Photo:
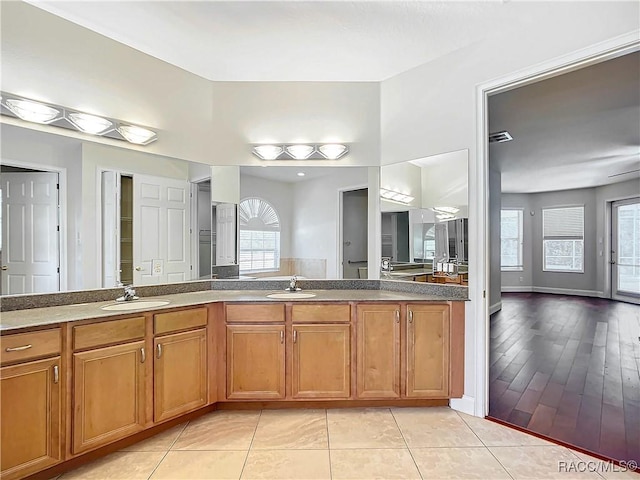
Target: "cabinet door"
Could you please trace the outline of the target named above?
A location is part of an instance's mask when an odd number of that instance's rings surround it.
[[[206,328],[193,331],[154,338],[154,421],[159,422],[196,409],[207,404],[207,365]]]
[[[392,304],[359,304],[357,308],[357,397],[362,398],[400,398],[400,306]]]
[[[285,334],[284,325],[227,325],[227,399],[281,399],[285,397]]]
[[[0,368],[1,428],[1,467],[3,479],[21,478],[56,464],[61,460],[61,392],[59,380],[60,364],[60,356],[59,357]]]
[[[295,324],[292,330],[293,347],[292,366],[292,398],[348,398],[350,394],[350,324],[337,324],[311,325]]]
[[[449,305],[407,305],[407,333],[406,350],[407,354],[406,387],[406,397],[447,397],[449,393]]]
[[[120,345],[91,350],[73,354],[74,374],[73,453],[78,453],[101,446],[145,429],[145,362],[144,341],[139,341]]]

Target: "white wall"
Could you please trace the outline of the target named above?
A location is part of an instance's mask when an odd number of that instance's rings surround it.
[[[240,200],[250,197],[257,197],[267,201],[273,206],[279,217],[281,229],[280,238],[281,258],[290,258],[293,254],[292,243],[292,239],[294,199],[294,189],[291,183],[282,182],[241,174],[240,177]]]
[[[469,158],[467,149],[440,155],[436,155],[422,160],[426,164],[421,168],[422,180],[422,208],[441,206],[467,207],[469,203],[468,186],[468,164]]]
[[[293,256],[297,258],[327,259],[327,279],[333,279],[338,278],[337,264],[339,256],[338,244],[339,220],[339,197],[338,193],[339,189],[366,188],[369,181],[367,168],[348,168],[342,173],[294,183],[294,194],[293,229],[296,233],[293,237]],[[369,240],[370,248],[372,241],[370,236]]]
[[[532,200],[530,194],[510,194],[502,193],[501,198],[502,204],[501,209],[523,209],[523,271],[501,271],[501,283],[491,283],[492,296],[500,293],[500,286],[507,286],[528,289],[533,285],[533,250],[536,248],[533,242],[533,225],[536,217],[530,214],[535,211],[532,205]],[[492,252],[491,261],[491,269],[500,268],[500,253],[498,249],[497,258]],[[495,219],[500,222],[499,214]],[[496,231],[500,236],[500,228]],[[495,221],[492,214],[491,222]],[[493,195],[493,188],[490,193]]]

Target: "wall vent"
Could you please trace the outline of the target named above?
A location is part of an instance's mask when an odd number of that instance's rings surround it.
[[[492,143],[498,143],[507,142],[513,140],[513,138],[509,132],[507,131],[500,131],[502,132],[497,132],[489,134],[489,142]]]

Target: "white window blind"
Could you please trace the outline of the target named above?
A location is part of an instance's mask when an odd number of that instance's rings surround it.
[[[519,209],[501,210],[501,271],[523,271],[523,210]]]
[[[543,227],[544,271],[583,272],[584,264],[584,206],[564,207],[543,209]]]

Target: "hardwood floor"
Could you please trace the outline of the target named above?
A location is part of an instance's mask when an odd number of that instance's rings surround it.
[[[489,416],[612,459],[640,461],[640,306],[604,299],[533,293],[502,293],[502,310],[490,317],[490,407]]]

